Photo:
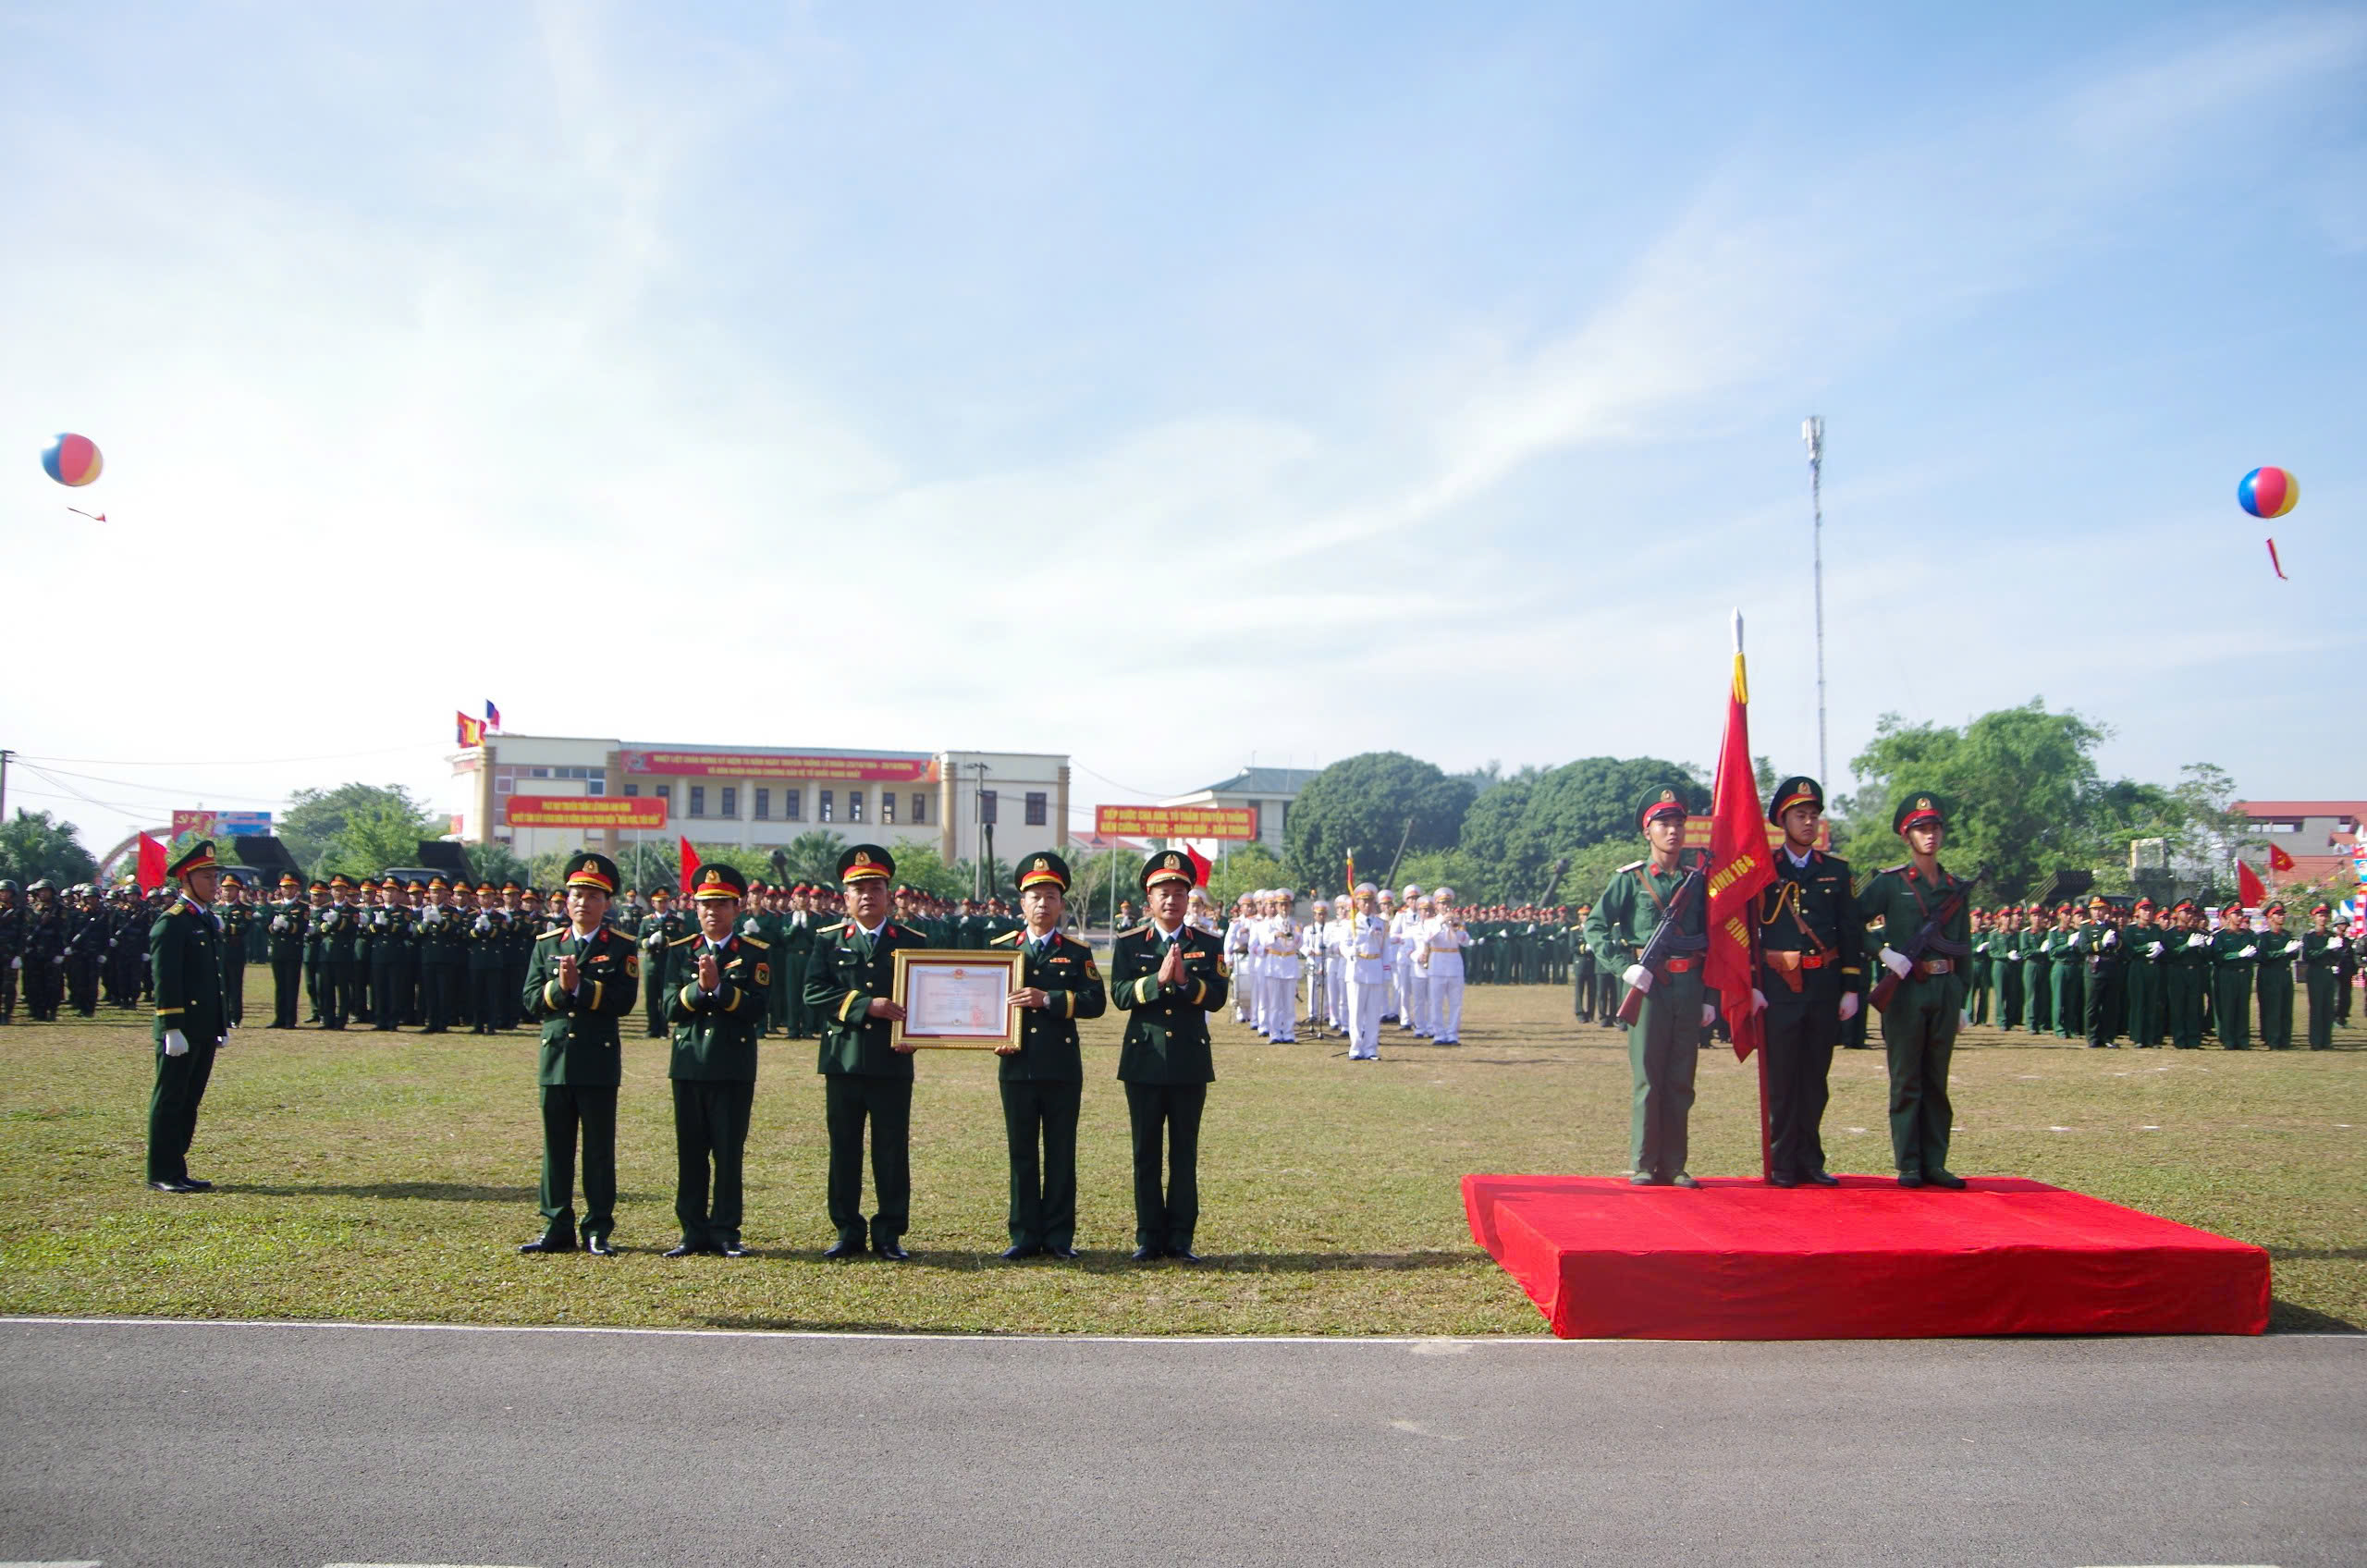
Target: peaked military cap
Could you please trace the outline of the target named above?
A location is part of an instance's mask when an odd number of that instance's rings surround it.
[[[330,882],[315,876],[309,885],[309,891],[326,892],[331,890]]]
[[[1155,852],[1147,861],[1140,875],[1140,885],[1147,891],[1150,887],[1171,880],[1181,880],[1188,886],[1196,886],[1197,880],[1192,862],[1184,851],[1171,849]]]
[[[431,876],[427,885],[430,890],[442,889],[449,890],[451,884],[448,878],[439,874]]]
[[[693,900],[739,900],[744,898],[749,888],[745,876],[735,867],[723,864],[710,864],[703,866],[696,876],[693,896]]]
[[[1782,781],[1770,797],[1768,818],[1772,824],[1781,827],[1784,814],[1794,805],[1806,803],[1814,805],[1821,813],[1824,808],[1824,798],[1821,788],[1815,780],[1805,776],[1794,776]]]
[[[331,890],[351,890],[354,886],[353,881],[341,872],[332,874],[328,885]]]
[[[166,875],[171,877],[181,878],[190,872],[217,865],[214,851],[214,843],[210,840],[202,840],[192,846],[182,855],[166,867]]]
[[[1064,892],[1071,887],[1072,876],[1069,866],[1061,856],[1049,851],[1039,851],[1024,857],[1016,868],[1016,884],[1023,893],[1032,886],[1047,883],[1054,884]]]
[[[617,864],[607,856],[592,851],[580,851],[565,862],[564,881],[567,887],[584,886],[613,895],[621,883]]]
[[[1950,809],[1948,803],[1935,792],[1917,790],[1908,792],[1901,798],[1894,813],[1893,825],[1895,833],[1904,833],[1907,828],[1926,821],[1938,822],[1944,827]]]
[[[291,872],[284,873],[277,882],[281,888],[294,887],[300,888],[303,885],[300,878]]]
[[[513,878],[509,878],[503,881],[500,890],[505,892],[521,891],[521,884]]]
[[[1664,786],[1648,792],[1639,806],[1637,819],[1639,831],[1660,816],[1673,815],[1682,820],[1690,815],[1674,788]]]
[[[894,862],[886,850],[876,844],[855,844],[841,853],[837,864],[838,876],[842,883],[869,879],[889,879],[894,876]]]
[[[2261,913],[2264,915],[2271,913],[2282,913],[2286,912],[2286,904],[2281,900],[2273,900],[2262,906]]]
[[[670,900],[674,895],[674,889],[662,884],[653,886],[646,889],[645,896],[653,900]]]

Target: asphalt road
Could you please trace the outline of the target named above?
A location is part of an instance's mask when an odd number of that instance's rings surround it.
[[[48,1321],[0,1320],[0,1559],[133,1565],[897,1563],[1751,1563],[2357,1564],[2367,1558],[2367,1338],[1793,1343],[1012,1340]]]

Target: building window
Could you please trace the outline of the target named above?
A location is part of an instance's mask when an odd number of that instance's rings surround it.
[[[786,820],[796,821],[803,819],[803,787],[793,787],[783,790],[783,815]]]
[[[590,778],[587,785],[587,795],[594,797],[605,796],[605,780],[595,776]]]
[[[770,815],[770,802],[771,790],[765,787],[757,787],[754,792],[754,817],[758,820],[768,819]]]
[[[979,805],[979,820],[983,825],[997,825],[998,790],[981,790],[978,796]]]
[[[623,787],[623,793],[625,797],[635,798],[639,796],[641,787],[636,783],[626,783]]]
[[[1048,819],[1048,793],[1040,791],[1029,791],[1024,798],[1024,825],[1037,827],[1046,826]]]
[[[912,797],[911,823],[915,826],[926,825],[927,818],[926,809],[928,797],[925,793],[914,792]]]
[[[895,792],[890,790],[883,790],[880,800],[880,822],[884,825],[893,825],[896,820]]]
[[[848,820],[852,823],[862,823],[865,819],[865,812],[866,792],[859,790],[852,790],[848,792]]]
[[[737,787],[731,786],[722,786],[720,790],[721,815],[727,818],[736,818],[738,815]]]
[[[655,787],[656,798],[670,802],[671,798],[671,785],[660,783]]]
[[[688,815],[693,817],[703,817],[705,814],[705,790],[704,786],[693,785],[690,787]]]
[[[818,808],[817,820],[826,823],[834,821],[834,791],[825,789],[818,791]]]
[[[548,778],[552,775],[549,768],[537,766],[530,770],[530,777],[540,778]]]
[[[514,790],[514,778],[507,777],[497,777],[495,785],[497,794],[511,794]]]

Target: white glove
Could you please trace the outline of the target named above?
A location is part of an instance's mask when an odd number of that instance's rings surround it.
[[[2149,956],[2157,959],[2162,958],[2165,951],[2165,945],[2159,941],[2150,943],[2148,950]]]
[[[1768,999],[1763,991],[1754,987],[1751,993],[1751,1011],[1755,1013],[1764,1011],[1768,1006]]]
[[[2005,955],[2008,962],[2022,962],[2024,954],[2017,950],[2009,950]]]
[[[2189,935],[2186,945],[2189,949],[2196,949],[2206,948],[2210,945],[2210,938],[2203,933],[2194,933]]]
[[[1895,974],[1904,978],[1913,969],[1912,962],[1885,945],[1879,951],[1879,959]]]
[[[2257,945],[2250,945],[2240,950],[2238,957],[2249,959],[2256,957],[2259,950]]]
[[[22,970],[22,956],[16,956],[11,959],[9,967],[13,970]]]
[[[1630,988],[1649,994],[1654,979],[1650,971],[1639,963],[1630,965],[1624,973],[1622,978]]]
[[[1846,992],[1840,1000],[1838,1016],[1841,1021],[1847,1022],[1857,1015],[1860,1008],[1860,998],[1856,992]]]
[[[491,924],[489,917],[480,913],[473,923],[472,929],[479,934],[484,933],[490,929]]]
[[[2106,948],[2110,948],[2117,944],[2117,931],[2108,927],[2103,937],[2102,945]]]
[[[1717,1011],[1714,1004],[1704,1002],[1701,1006],[1700,1025],[1706,1029],[1712,1025],[1717,1016]]]
[[[759,927],[756,920],[752,916],[743,921],[742,931],[742,935],[754,936],[757,934]]]
[[[167,1057],[177,1058],[188,1055],[189,1047],[185,1035],[179,1029],[171,1029],[166,1032],[165,1038],[165,1052]]]

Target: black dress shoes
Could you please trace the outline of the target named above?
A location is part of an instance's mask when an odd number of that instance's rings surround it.
[[[876,1243],[873,1250],[883,1260],[894,1262],[909,1261],[910,1254],[898,1241],[889,1240]]]
[[[1145,1246],[1135,1249],[1131,1255],[1131,1260],[1137,1263],[1147,1263],[1159,1260],[1165,1256],[1163,1248]]]
[[[1966,1180],[1944,1170],[1927,1170],[1923,1177],[1929,1185],[1950,1190],[1964,1190],[1967,1185]]]
[[[1650,1172],[1637,1171],[1629,1178],[1631,1186],[1646,1187],[1657,1184],[1657,1180]]]
[[[1671,1184],[1680,1188],[1690,1189],[1698,1189],[1700,1185],[1699,1182],[1686,1172],[1680,1171],[1671,1179]]]
[[[1898,1185],[1903,1188],[1915,1189],[1924,1185],[1924,1179],[1920,1172],[1903,1172],[1897,1178]]]
[[[158,1180],[148,1183],[153,1190],[164,1193],[177,1194],[188,1194],[200,1190],[185,1182],[173,1180]]]
[[[663,1252],[661,1256],[666,1258],[679,1258],[704,1255],[712,1250],[703,1245],[693,1245],[688,1243],[683,1243]]]
[[[1061,1260],[1075,1260],[1082,1255],[1072,1245],[1049,1244],[1043,1249],[1047,1256]]]
[[[1038,1246],[1031,1245],[1014,1244],[1002,1252],[1000,1256],[1005,1261],[1019,1261],[1036,1256],[1044,1249]]]
[[[1778,1188],[1788,1189],[1797,1187],[1799,1183],[1797,1179],[1786,1173],[1771,1173],[1767,1178],[1768,1185]]]
[[[191,1192],[209,1192],[214,1190],[215,1184],[209,1181],[190,1176],[186,1176],[181,1179],[185,1188]]]
[[[864,1248],[860,1242],[840,1240],[826,1250],[822,1256],[828,1260],[843,1261],[862,1256]]]
[[[1170,1247],[1165,1255],[1169,1257],[1184,1264],[1198,1264],[1204,1260],[1187,1247]]]
[[[1822,1170],[1810,1170],[1801,1179],[1809,1184],[1821,1187],[1836,1187],[1840,1185],[1839,1179]]]
[[[606,1234],[586,1235],[583,1241],[583,1250],[592,1255],[601,1256],[615,1256],[615,1249]]]
[[[546,1235],[534,1241],[521,1245],[518,1250],[522,1254],[549,1254],[572,1253],[577,1250],[572,1238]]]
[[[750,1250],[742,1243],[736,1240],[722,1243],[717,1250],[719,1256],[730,1258],[742,1257],[748,1256]]]

